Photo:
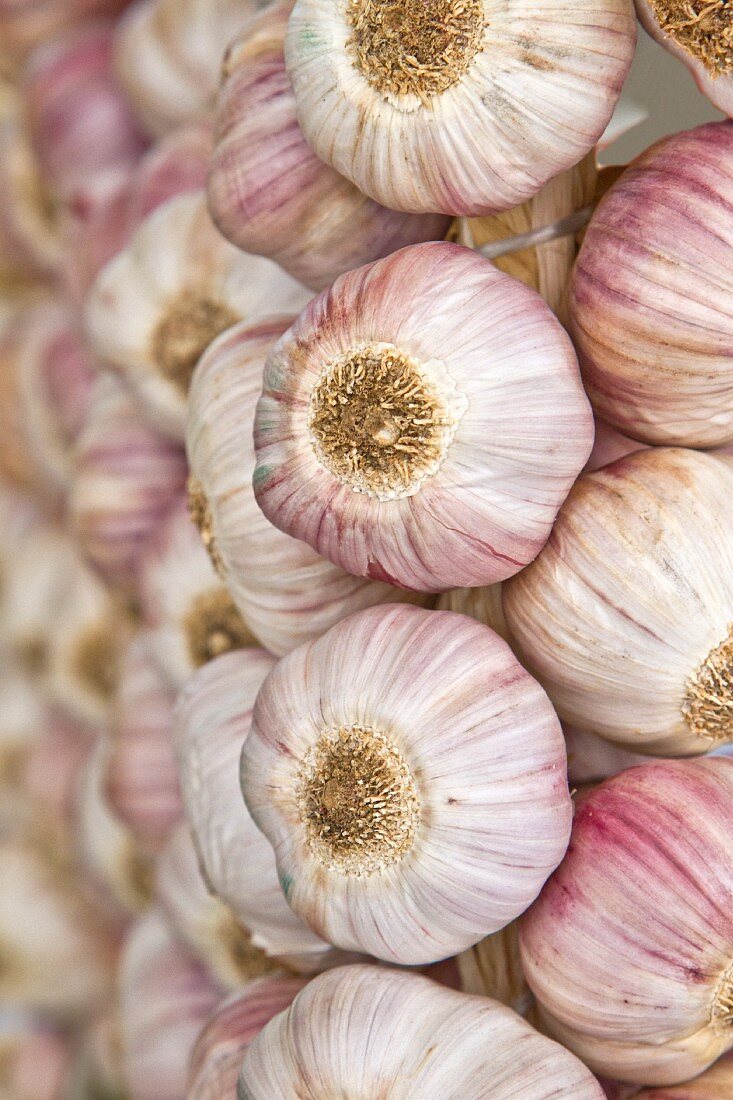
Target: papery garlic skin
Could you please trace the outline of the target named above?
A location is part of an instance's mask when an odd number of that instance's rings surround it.
[[[252,946],[268,956],[285,960],[290,968],[306,974],[333,964],[335,953],[289,908],[279,879],[274,854],[266,837],[260,832],[242,800],[238,779],[240,755],[250,728],[252,707],[262,682],[276,662],[262,650],[252,649],[223,656],[200,670],[183,689],[176,708],[176,746],[187,816],[202,868],[211,889],[227,903],[250,933]]]
[[[192,1056],[186,1100],[219,1100],[223,1097],[234,1097],[244,1052],[252,1041],[272,1018],[289,1007],[296,994],[306,985],[304,980],[292,977],[270,977],[254,981],[241,991],[234,993],[219,1005],[198,1037]]]
[[[273,1096],[342,1097],[387,1096],[396,1100],[467,1096],[474,1100],[546,1100],[561,1096],[570,1100],[602,1100],[602,1090],[588,1070],[568,1052],[538,1033],[512,1011],[490,1000],[445,989],[424,977],[368,966],[353,966],[336,969],[311,981],[286,1011],[272,1019],[246,1052],[238,1086],[239,1100],[271,1100]]]
[[[0,1099],[5,1100],[61,1100],[68,1095],[71,1084],[73,1051],[69,1038],[31,1019],[8,1020],[4,1013],[3,1028],[0,1037]]]
[[[635,0],[639,21],[652,38],[659,43],[688,68],[700,91],[711,103],[728,116],[733,115],[733,55],[726,5],[716,5],[711,9],[708,4],[697,2],[688,7],[673,0]]]
[[[158,908],[154,907],[135,923],[127,939],[122,956],[120,970],[120,996],[123,1042],[123,1061],[127,1086],[134,1100],[178,1100],[185,1095],[188,1066],[192,1048],[198,1034],[221,997],[221,992],[209,977],[204,968],[174,936],[167,920]]]
[[[472,251],[446,242],[416,245],[338,278],[331,289],[315,298],[269,355],[255,423],[257,464],[253,480],[258,503],[269,519],[287,533],[303,539],[346,571],[421,591],[491,584],[517,572],[540,552],[557,512],[590,451],[593,431],[590,410],[579,380],[574,353],[566,335],[539,296]]]
[[[309,545],[282,532],[265,517],[256,502],[252,482],[256,461],[252,433],[266,356],[289,323],[289,319],[270,319],[252,327],[243,322],[218,338],[204,354],[194,374],[189,397],[187,448],[190,467],[189,504],[212,560],[252,633],[266,649],[279,656],[318,636],[348,614],[375,604],[406,599],[425,600],[385,583],[353,576],[318,554]]]
[[[659,761],[628,769],[595,789],[577,807],[570,847],[565,860],[521,922],[520,940],[526,976],[543,1010],[543,1025],[596,1071],[633,1083],[656,1085],[673,1084],[697,1075],[733,1045],[731,1002],[731,961],[733,957],[733,923],[727,901],[732,887],[729,854],[733,833],[733,761],[721,757],[694,761]]]
[[[502,584],[498,584],[482,587],[454,589],[441,593],[436,602],[436,609],[445,610],[467,615],[489,627],[496,633],[511,647],[513,643],[503,610],[502,593]]]
[[[225,237],[245,251],[270,256],[302,283],[319,290],[329,285],[339,274],[414,243],[445,238],[451,219],[444,215],[410,215],[386,209],[365,196],[355,186],[317,157],[300,132],[292,88],[285,70],[284,40],[292,3],[286,0],[250,20],[242,34],[228,47],[216,114],[217,140],[209,178],[208,193],[210,214]]]
[[[183,439],[185,429],[186,397],[192,373],[201,354],[218,334],[242,319],[255,321],[267,315],[297,310],[306,304],[311,294],[268,259],[243,254],[219,235],[208,216],[203,192],[178,195],[154,211],[137,230],[128,246],[105,267],[95,282],[87,305],[86,327],[94,349],[103,361],[122,373],[154,425],[176,439]]]
[[[19,65],[33,48],[57,35],[66,28],[96,16],[115,15],[129,0],[3,0],[0,4],[0,69],[6,61],[10,70]]]
[[[625,769],[645,762],[654,758],[627,749],[595,735],[566,725],[564,730],[568,763],[568,776],[571,784],[593,784],[614,776]]]
[[[733,197],[733,121],[708,124],[664,139],[634,161],[599,204],[586,233],[570,287],[571,326],[588,392],[597,413],[623,432],[648,443],[709,447],[733,442],[733,298],[731,292],[733,237],[729,213]]]
[[[428,963],[457,953],[510,922],[530,904],[566,849],[571,814],[562,738],[557,719],[541,687],[523,670],[501,638],[464,615],[386,604],[348,617],[318,640],[300,647],[277,664],[260,689],[242,756],[241,784],[250,812],[274,847],[280,880],[290,905],[319,935],[338,946],[404,964]]]
[[[526,1017],[535,1003],[524,976],[519,949],[519,922],[515,921],[458,955],[455,961],[459,978],[458,988],[463,992],[496,1000]]]
[[[729,1054],[722,1058],[698,1077],[686,1083],[667,1087],[647,1089],[633,1093],[634,1100],[729,1100],[733,1095],[733,1057]]]
[[[552,177],[577,163],[596,143],[608,123],[633,56],[636,31],[633,9],[625,0],[605,0],[596,6],[555,4],[550,9],[511,0],[477,0],[470,4],[442,0],[426,8],[406,0],[395,0],[385,12],[368,0],[355,0],[339,9],[327,0],[298,0],[293,10],[286,42],[286,59],[303,132],[319,156],[373,198],[391,208],[419,212],[439,211],[461,215],[483,215],[514,206],[531,197]]]
[[[107,581],[135,592],[145,549],[169,511],[180,498],[186,482],[187,470],[185,455],[181,447],[154,430],[140,415],[135,401],[118,378],[106,371],[96,380],[89,410],[76,448],[75,467],[68,507],[72,528],[85,553]]]
[[[733,517],[730,510],[733,471],[717,458],[682,449],[654,448],[632,454],[592,474],[584,475],[576,484],[540,557],[526,570],[504,586],[504,608],[510,628],[531,667],[537,673],[564,721],[638,751],[659,755],[695,755],[733,738],[733,687],[730,674],[730,632],[733,619]]]
[[[584,473],[592,472],[648,446],[618,431],[599,417],[595,417],[595,436],[593,449],[584,469]]]
[[[198,668],[224,653],[254,644],[254,638],[213,566],[183,498],[170,512],[146,551],[141,565],[140,592],[144,619],[150,628],[155,658],[175,689],[179,689]]]

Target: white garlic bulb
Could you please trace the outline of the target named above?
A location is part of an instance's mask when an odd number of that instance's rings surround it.
[[[412,246],[341,277],[305,309],[269,355],[255,425],[257,461],[253,482],[259,505],[271,521],[350,572],[421,591],[491,584],[517,572],[540,552],[566,494],[590,453],[593,423],[569,339],[540,297],[475,253],[447,242]]]
[[[99,274],[86,305],[86,327],[94,350],[105,363],[122,373],[155,427],[180,440],[185,430],[186,398],[191,375],[202,352],[218,334],[243,318],[255,321],[267,315],[302,309],[311,294],[267,258],[246,255],[223,239],[210,221],[203,192],[192,192],[170,199],[146,218],[127,245]]]
[[[566,850],[571,814],[563,739],[557,718],[542,689],[521,667],[500,637],[464,615],[386,604],[351,616],[319,638],[281,659],[260,688],[242,755],[242,788],[252,816],[274,846],[280,880],[290,905],[320,936],[339,946],[398,963],[428,963],[459,952],[510,922],[529,905]]]
[[[624,0],[602,0],[594,5],[557,3],[549,9],[521,0],[389,0],[388,4],[357,0],[338,6],[327,0],[296,0],[286,42],[286,59],[304,135],[319,155],[375,200],[395,209],[481,215],[515,206],[536,193],[547,180],[578,162],[595,145],[609,121],[634,53],[636,28],[632,6]]]
[[[239,325],[217,339],[205,353],[194,374],[189,397],[187,448],[191,471],[189,498],[191,510],[213,563],[251,631],[268,651],[281,656],[305,641],[312,640],[348,614],[376,603],[409,599],[425,603],[427,597],[412,595],[385,583],[353,576],[319,555],[309,545],[282,532],[265,517],[257,505],[252,484],[255,456],[252,432],[266,355],[288,324],[287,319],[273,319],[254,326]]]
[[[522,960],[527,978],[542,1008],[543,1027],[582,1058],[593,1070],[632,1083],[663,1085],[685,1081],[699,1073],[733,1045],[733,923],[727,901],[733,888],[729,854],[733,838],[733,761],[722,757],[691,761],[657,761],[628,769],[590,792],[577,807],[568,855],[520,924]]]
[[[502,585],[498,583],[493,585],[482,587],[453,589],[441,594],[436,601],[436,608],[467,615],[489,627],[496,633],[512,648],[513,644],[503,609],[502,594]]]
[[[312,1100],[326,1096],[389,1096],[391,1100],[421,1100],[428,1097],[469,1097],[473,1100],[602,1100],[603,1092],[591,1074],[571,1053],[539,1034],[511,1010],[491,1000],[446,989],[421,976],[367,966],[353,966],[335,969],[311,981],[287,1009],[268,1023],[246,1052],[238,1086],[239,1100],[270,1100],[275,1096],[299,1096]]]
[[[275,857],[270,844],[257,827],[242,800],[238,779],[240,755],[250,727],[252,709],[259,687],[276,662],[262,650],[252,649],[223,656],[200,670],[183,689],[176,708],[176,745],[187,816],[203,871],[212,890],[225,901],[250,934],[253,960],[257,951],[264,962],[269,957],[286,962],[291,969],[306,973],[334,964],[335,952],[297,917],[287,903],[278,878]]]
[[[731,673],[733,605],[733,469],[716,458],[680,449],[654,448],[636,452],[579,480],[558,519],[547,546],[530,568],[504,585],[504,607],[510,629],[566,722],[641,752],[663,755],[687,755],[704,752],[733,738],[733,680]]]

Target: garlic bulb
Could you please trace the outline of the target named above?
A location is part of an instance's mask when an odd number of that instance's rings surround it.
[[[295,996],[306,985],[302,979],[290,977],[269,977],[254,981],[222,1002],[210,1018],[197,1040],[192,1056],[186,1100],[219,1100],[223,1097],[234,1097],[243,1054],[251,1042],[274,1016],[288,1008]]]
[[[502,596],[502,585],[498,583],[490,586],[471,588],[453,589],[441,594],[436,603],[436,608],[466,615],[489,627],[496,633],[511,647],[513,645],[503,609]]]
[[[658,448],[639,451],[578,481],[540,557],[526,570],[504,586],[504,606],[509,627],[566,722],[641,752],[663,755],[686,755],[704,752],[733,738],[733,683],[730,666],[733,649],[733,516],[729,505],[733,491],[733,470],[717,458],[679,449]]]
[[[334,952],[303,923],[288,906],[280,884],[272,847],[256,826],[242,800],[238,782],[239,758],[250,727],[252,707],[259,687],[276,662],[261,650],[254,649],[221,657],[199,671],[182,690],[176,709],[176,745],[186,810],[203,873],[213,892],[225,901],[250,933],[250,951],[254,962],[258,955],[264,967],[270,957],[276,957],[293,969],[306,974],[334,963]]]
[[[638,17],[646,31],[689,69],[700,91],[725,114],[733,116],[733,36],[731,32],[730,14],[725,3],[720,0],[711,4],[701,0],[685,3],[680,0],[635,0]]]
[[[183,812],[179,782],[173,749],[172,724],[175,695],[154,660],[154,639],[143,630],[132,641],[122,655],[114,704],[105,786],[106,797],[118,818],[129,828],[144,851],[155,853],[162,848]]]
[[[271,1100],[273,1096],[340,1097],[387,1096],[396,1100],[464,1096],[476,1100],[546,1100],[562,1096],[564,1100],[603,1100],[603,1091],[587,1069],[570,1053],[538,1033],[512,1011],[493,1001],[445,989],[425,977],[368,966],[351,966],[333,970],[311,981],[287,1009],[268,1023],[246,1052],[238,1085],[239,1100]]]
[[[219,235],[207,215],[204,194],[196,192],[176,196],[154,211],[138,229],[128,246],[105,267],[96,281],[87,305],[86,322],[92,345],[101,359],[122,373],[155,426],[179,440],[184,437],[187,388],[199,357],[216,335],[243,318],[255,321],[267,314],[297,310],[307,303],[309,293],[268,259],[243,254]]]
[[[566,849],[571,817],[563,741],[557,719],[542,689],[520,666],[505,643],[493,632],[463,615],[387,604],[350,616],[316,641],[301,647],[279,661],[259,692],[242,754],[242,786],[249,810],[275,850],[280,880],[291,907],[322,937],[335,945],[399,963],[428,963],[458,952],[507,924],[529,905]]]
[[[21,777],[25,759],[34,745],[41,738],[46,715],[38,690],[31,677],[18,661],[3,654],[0,660],[0,779],[0,791],[4,793],[5,788],[16,786]]]
[[[462,992],[492,998],[526,1017],[534,1002],[523,972],[519,949],[519,926],[516,920],[497,932],[487,937],[457,957],[456,961],[459,977],[459,987]]]
[[[71,1082],[73,1050],[68,1038],[30,1019],[7,1020],[7,1014],[3,1013],[3,1029],[0,1035],[0,1100],[63,1100],[68,1095]]]
[[[674,1086],[648,1089],[633,1093],[634,1100],[730,1100],[733,1096],[733,1055],[727,1054],[697,1078],[683,1084]]]
[[[624,1081],[654,1085],[674,1084],[700,1073],[733,1044],[732,980],[733,926],[727,901],[733,888],[729,855],[733,836],[733,761],[721,757],[694,761],[657,761],[628,769],[595,789],[577,807],[569,853],[521,924],[520,941],[525,974],[543,1010],[543,1025],[593,1069]]]
[[[281,656],[305,641],[313,640],[348,614],[380,602],[408,599],[423,602],[427,600],[379,581],[355,577],[317,554],[311,547],[274,527],[258,508],[252,484],[255,456],[252,432],[266,355],[289,323],[284,319],[273,319],[254,326],[239,325],[217,339],[205,353],[195,371],[189,397],[187,448],[191,471],[189,498],[192,513],[214,564],[251,631],[268,650]]]
[[[595,436],[593,449],[583,472],[592,472],[641,449],[645,449],[647,445],[631,438],[618,431],[600,418],[595,417]]]
[[[213,567],[183,500],[171,510],[144,556],[141,573],[141,597],[144,617],[151,629],[156,659],[175,688],[180,688],[192,674],[209,660],[235,649],[254,644],[253,637]]]
[[[451,221],[446,215],[417,215],[398,213],[374,202],[317,157],[301,133],[296,117],[295,98],[284,67],[284,40],[292,2],[285,0],[252,19],[227,51],[217,111],[217,142],[209,180],[209,209],[224,236],[245,251],[270,256],[304,284],[319,290],[329,285],[339,274],[410,244],[444,238]]]
[[[609,121],[634,53],[636,27],[632,5],[624,0],[604,0],[594,6],[559,3],[549,9],[511,0],[392,0],[387,7],[372,0],[352,0],[341,8],[325,0],[296,0],[286,40],[286,59],[304,135],[319,155],[371,197],[394,209],[482,215],[513,207],[535,194],[550,178],[577,163],[596,144]]]
[[[130,1094],[136,1100],[179,1100],[185,1095],[188,1066],[193,1042],[222,995],[203,968],[174,937],[167,921],[159,909],[153,908],[137,921],[127,939],[121,960],[120,991],[125,1076]]]
[[[599,782],[616,774],[627,768],[644,762],[652,758],[626,749],[593,734],[584,732],[573,727],[564,727],[568,765],[568,776],[571,783],[584,785]]]
[[[78,797],[79,778],[92,750],[88,730],[56,710],[50,709],[45,715],[34,742],[25,756],[20,781],[24,797],[34,803],[37,820],[42,820],[44,827],[50,827],[51,839],[63,845],[63,850],[68,851],[68,831],[73,823]]]
[[[96,381],[90,407],[77,445],[75,467],[68,507],[72,528],[85,553],[107,581],[134,591],[147,545],[184,489],[187,471],[185,456],[182,448],[157,432],[140,417],[136,402],[116,377],[105,371]]]
[[[664,139],[633,162],[600,203],[586,232],[569,292],[572,328],[588,392],[597,413],[621,431],[646,442],[708,447],[733,442],[733,295],[731,291],[733,236],[729,213],[733,197],[733,121],[710,124]]]
[[[95,16],[114,15],[128,0],[0,0],[0,68],[5,60],[11,69],[19,65],[33,48],[59,34],[63,29]]]
[[[307,307],[269,355],[255,425],[257,456],[254,484],[259,505],[272,522],[352,573],[423,591],[489,584],[514,574],[536,556],[547,538],[557,512],[592,447],[592,422],[572,348],[563,330],[538,295],[465,248],[444,242],[413,246],[341,277]]]
[[[158,136],[196,118],[213,105],[223,57],[227,46],[253,12],[264,5],[264,0],[138,0],[120,21],[117,33],[117,66],[120,77],[141,120],[150,134]]]

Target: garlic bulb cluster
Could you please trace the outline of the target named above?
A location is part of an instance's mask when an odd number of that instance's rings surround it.
[[[494,583],[517,572],[537,555],[548,536],[556,515],[592,447],[592,420],[569,339],[540,297],[475,253],[447,242],[412,246],[343,276],[309,305],[269,355],[255,425],[257,463],[253,481],[259,505],[270,520],[351,573],[423,591]]]
[[[309,300],[309,292],[269,260],[244,254],[222,238],[209,219],[203,193],[178,194],[153,212],[138,229],[127,247],[104,268],[96,281],[87,304],[86,323],[91,344],[103,362],[121,372],[154,425],[176,439],[182,439],[185,430],[186,398],[191,376],[201,354],[218,334],[242,319],[257,321],[267,314],[297,311]]]
[[[733,490],[733,467],[714,457],[680,449],[656,448],[639,451],[579,480],[558,519],[547,546],[531,566],[504,586],[504,607],[510,629],[566,722],[644,753],[680,755],[701,753],[733,738],[733,676],[731,672],[733,605],[733,517],[729,506]]]
[[[87,556],[107,581],[134,593],[147,546],[166,516],[183,494],[187,473],[185,455],[181,447],[159,433],[140,417],[136,402],[119,380],[108,371],[97,378],[85,422],[76,447],[74,472],[68,503],[68,512],[73,531]]]
[[[255,460],[252,432],[266,355],[290,322],[275,318],[253,326],[240,324],[218,338],[204,354],[194,374],[189,395],[187,445],[191,474],[189,485],[189,506],[213,563],[250,630],[267,650],[281,656],[303,642],[313,640],[348,614],[381,602],[410,599],[424,603],[426,599],[381,582],[351,575],[318,554],[308,544],[286,534],[269,522],[256,503],[252,482]]]
[[[209,661],[230,651],[254,644],[254,638],[213,566],[188,511],[186,501],[182,500],[171,510],[145,554],[141,570],[141,599],[144,618],[152,632],[156,659],[175,688],[180,688],[196,670]]]
[[[628,769],[591,792],[577,807],[568,855],[521,923],[520,940],[525,973],[542,1009],[543,1026],[595,1070],[622,1080],[651,1085],[675,1084],[698,1074],[733,1045],[733,925],[727,900],[733,887],[729,854],[733,836],[733,760],[712,758],[694,761],[657,761]]]
[[[285,0],[252,19],[227,51],[216,117],[217,139],[209,180],[209,209],[222,234],[243,250],[270,256],[302,283],[319,290],[329,285],[339,274],[407,245],[445,237],[451,219],[444,215],[412,215],[390,210],[366,197],[351,183],[318,158],[303,137],[297,121],[294,95],[285,69],[284,40],[292,3]]]
[[[566,1050],[533,1030],[525,1021],[501,1004],[443,988],[424,977],[367,966],[350,966],[328,972],[309,983],[286,1011],[273,1018],[246,1051],[238,1086],[240,1100],[270,1100],[275,1096],[301,1096],[310,1100],[325,1096],[389,1096],[399,1100],[467,1096],[474,1100],[546,1100],[562,1096],[564,1100],[603,1100],[603,1091],[588,1070]]]
[[[228,45],[252,13],[264,5],[264,0],[138,0],[118,24],[116,49],[118,73],[143,124],[151,135],[159,136],[182,124],[195,119],[213,106],[223,56]]]
[[[326,0],[296,0],[286,42],[286,58],[304,134],[319,156],[356,184],[364,193],[394,209],[472,215],[488,214],[515,206],[535,194],[550,178],[577,163],[597,142],[610,118],[633,55],[636,33],[633,8],[628,0],[602,0],[592,6],[555,3],[550,9],[514,0],[392,0],[387,5],[368,0],[352,0],[339,8]]]
[[[287,1009],[305,984],[303,980],[292,977],[269,977],[254,981],[224,1000],[212,1015],[198,1038],[192,1054],[186,1100],[219,1100],[223,1097],[234,1097],[243,1055],[247,1047],[273,1017]]]
[[[36,46],[48,40],[66,28],[96,16],[112,15],[119,11],[128,0],[0,0],[0,70],[5,62],[11,71],[22,62],[27,54]]]
[[[274,847],[280,880],[291,907],[322,937],[335,945],[398,963],[428,963],[458,952],[504,926],[526,909],[566,850],[571,816],[563,742],[557,718],[545,694],[495,633],[462,615],[387,604],[351,616],[319,638],[281,659],[260,688],[242,755],[242,787],[250,812]]]
[[[730,211],[733,195],[733,121],[710,124],[664,139],[633,162],[600,203],[586,232],[571,285],[569,305],[573,332],[587,389],[595,410],[620,431],[649,443],[710,447],[733,442],[733,298],[731,289],[733,242]]]

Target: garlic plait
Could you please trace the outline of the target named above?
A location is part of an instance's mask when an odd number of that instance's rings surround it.
[[[271,319],[250,327],[245,322],[219,337],[204,354],[194,374],[189,397],[187,449],[190,466],[189,505],[213,563],[250,630],[267,650],[279,656],[318,636],[348,614],[377,603],[408,599],[423,603],[429,598],[404,591],[380,581],[353,576],[324,558],[304,542],[284,533],[267,519],[257,505],[252,484],[255,456],[252,434],[257,400],[261,391],[263,366],[268,353],[289,324],[289,319]]]
[[[498,636],[466,616],[403,605],[385,605],[352,615],[319,638],[281,659],[260,688],[242,755],[241,784],[250,812],[274,848],[280,880],[290,905],[319,935],[338,946],[402,964],[428,963],[455,954],[509,923],[529,905],[566,850],[571,814],[564,747],[559,723],[547,697]]]
[[[255,321],[267,315],[300,310],[312,295],[267,258],[243,254],[220,235],[209,218],[203,193],[194,192],[174,197],[150,214],[137,230],[127,247],[108,263],[96,280],[86,307],[86,328],[97,355],[125,377],[154,426],[180,440],[185,431],[186,397],[192,373],[202,352],[217,335],[242,319]]]
[[[566,722],[637,751],[661,755],[695,755],[733,739],[733,520],[730,503],[733,487],[733,468],[718,458],[683,449],[653,448],[636,452],[578,480],[541,555],[524,572],[504,585],[503,604],[510,630]]]
[[[555,516],[592,447],[592,418],[569,339],[540,296],[465,247],[440,242],[412,246],[343,276],[313,300],[269,354],[255,424],[256,466],[253,483],[259,505],[272,522],[351,573],[421,591],[490,584],[515,573],[535,557],[548,537]]]
[[[480,215],[516,206],[537,192],[550,178],[577,163],[595,145],[609,121],[634,53],[636,26],[631,0],[611,0],[573,5],[557,0],[549,6],[523,0],[406,0],[353,0],[338,6],[327,0],[296,0],[286,40],[286,59],[304,135],[319,155],[371,197],[394,209]]]

